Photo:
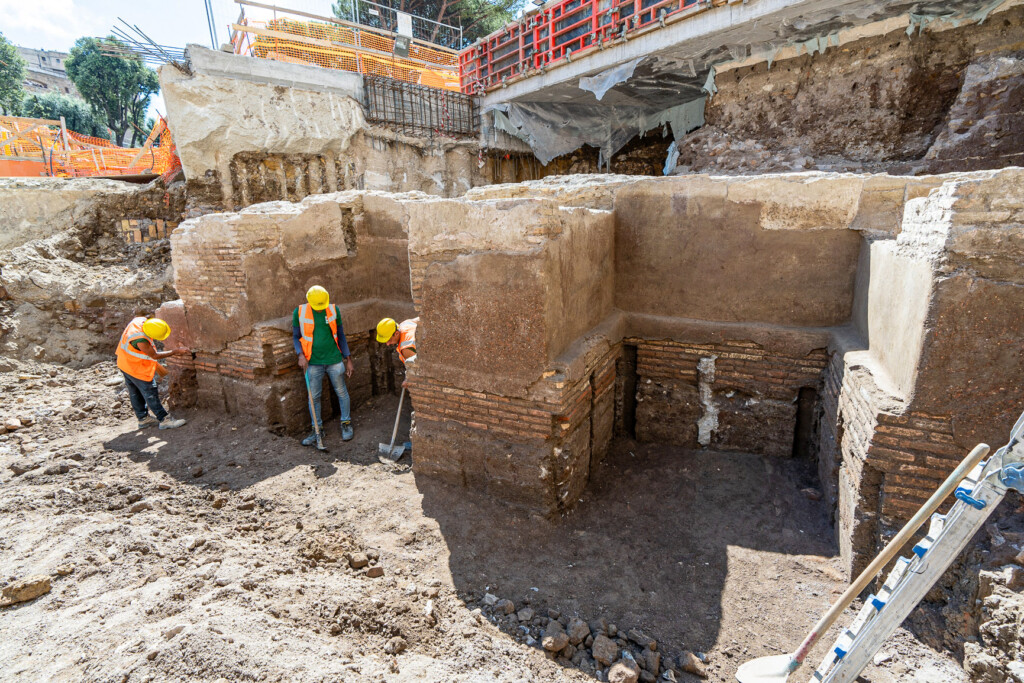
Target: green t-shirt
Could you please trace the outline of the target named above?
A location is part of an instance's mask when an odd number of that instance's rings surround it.
[[[343,361],[343,355],[336,342],[326,321],[326,309],[321,311],[312,310],[314,325],[313,343],[309,363],[317,365],[332,365]],[[293,327],[301,329],[299,321],[299,311],[297,307],[293,313]],[[337,321],[340,322],[340,315],[336,308]],[[339,323],[339,335],[343,334]]]

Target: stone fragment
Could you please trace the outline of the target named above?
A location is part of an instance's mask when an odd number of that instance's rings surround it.
[[[55,569],[55,573],[59,576],[65,576],[69,575],[74,572],[75,566],[71,563],[67,564],[60,565]]]
[[[13,417],[5,420],[4,425],[7,430],[12,432],[22,428],[23,426],[22,422],[17,418]]]
[[[679,668],[686,672],[701,678],[707,678],[707,669],[704,662],[695,654],[689,651],[684,651],[679,657]]]
[[[32,426],[35,422],[34,418],[30,415],[22,415],[15,419],[19,420],[23,426],[27,427]]]
[[[578,645],[586,639],[590,634],[590,629],[586,622],[578,618],[574,618],[569,621],[566,631],[569,637],[570,642],[574,645]]]
[[[661,662],[661,654],[655,650],[648,648],[643,651],[639,662],[644,669],[657,675]]]
[[[620,661],[615,663],[608,671],[608,683],[636,683],[639,677],[640,669],[636,662],[631,658],[624,658]]]
[[[592,647],[593,658],[601,664],[605,666],[609,666],[618,658],[619,652],[619,646],[612,640],[603,634],[598,634],[595,638]]]
[[[191,469],[191,477],[196,478],[202,476],[203,472],[203,468],[200,466],[196,466]]]
[[[392,637],[385,645],[384,650],[386,654],[393,655],[403,652],[407,646],[407,642],[401,637]]]
[[[227,497],[218,497],[214,499],[212,504],[213,508],[218,509],[222,508],[227,502]]]
[[[550,620],[541,642],[544,649],[553,652],[558,652],[564,649],[569,643],[569,638],[558,620]]]
[[[0,608],[15,604],[32,600],[48,593],[51,589],[50,577],[46,575],[35,575],[14,582],[3,588],[0,594]]]
[[[152,505],[147,501],[139,501],[134,504],[129,508],[129,512],[133,514],[145,511],[152,509]]]
[[[535,612],[531,607],[525,607],[517,612],[517,617],[520,622],[530,622],[534,618]]]
[[[630,629],[627,633],[627,637],[629,640],[643,648],[655,650],[657,646],[656,641],[637,629]]]
[[[496,612],[508,615],[515,612],[515,605],[511,600],[503,599],[497,602],[494,606]]]
[[[379,566],[376,566],[368,568],[365,575],[370,578],[378,578],[383,576],[384,572],[383,568]]]
[[[360,569],[367,566],[369,563],[369,557],[364,553],[353,553],[349,559],[350,566],[354,569]]]
[[[816,501],[821,500],[822,496],[821,491],[817,489],[812,487],[801,489],[801,493],[805,494],[805,497],[812,501]]]
[[[39,468],[43,461],[36,459],[25,459],[8,464],[8,468],[13,472],[15,476],[20,476],[30,471]]]
[[[499,599],[494,594],[486,593],[481,601],[488,606],[492,606],[496,605]]]
[[[242,511],[250,511],[254,509],[256,504],[254,501],[249,501],[241,503],[237,508]]]

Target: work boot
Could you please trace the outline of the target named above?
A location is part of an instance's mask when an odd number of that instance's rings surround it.
[[[313,446],[317,444],[317,435],[315,431],[304,438],[301,442],[303,446]]]
[[[159,430],[168,429],[172,429],[180,427],[186,424],[186,419],[174,418],[168,414],[159,424]]]
[[[354,431],[350,421],[345,421],[341,423],[341,433],[343,441],[348,441],[352,439],[354,435]]]
[[[147,415],[138,421],[138,429],[144,429],[159,424],[159,422],[151,415]]]

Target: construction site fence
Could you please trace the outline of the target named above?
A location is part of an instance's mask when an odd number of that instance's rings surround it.
[[[593,50],[603,49],[616,41],[624,41],[639,34],[664,27],[668,22],[680,20],[714,6],[726,4],[737,0],[563,0],[543,6],[537,13],[524,15],[519,21],[509,24],[461,52],[459,56],[460,88],[463,93],[476,95],[501,86],[513,79],[540,72]]]
[[[62,121],[0,116],[0,163],[11,162],[9,167],[21,169],[15,175],[40,175],[58,177],[101,177],[144,175],[166,175],[180,168],[180,161],[165,121],[161,117],[141,148],[125,148],[117,146],[108,140],[84,135],[68,130]]]
[[[411,84],[404,81],[374,76],[364,76],[364,93],[367,122],[384,126],[402,133],[416,136],[475,137],[479,131],[479,109],[475,98],[456,92]]]
[[[458,72],[458,55],[455,51],[413,40],[409,41],[408,56],[395,56],[395,34],[340,21],[302,21],[287,17],[266,21],[254,21],[243,15],[232,26],[231,42],[235,54],[298,64],[309,65],[395,79],[408,83],[458,92],[460,88]]]

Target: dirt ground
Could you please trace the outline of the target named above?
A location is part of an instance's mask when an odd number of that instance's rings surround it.
[[[50,575],[53,588],[35,600],[0,609],[0,680],[38,681],[604,681],[607,672],[548,657],[538,641],[546,619],[579,616],[594,629],[640,630],[655,641],[663,665],[681,681],[700,680],[674,666],[684,649],[707,656],[709,681],[729,681],[745,659],[791,650],[843,586],[825,506],[800,491],[816,484],[810,463],[670,448],[619,440],[572,514],[549,520],[514,510],[467,491],[419,479],[406,467],[379,464],[375,445],[389,436],[397,397],[380,398],[354,412],[355,440],[342,445],[336,422],[329,426],[326,455],[252,425],[244,417],[193,413],[182,430],[137,430],[112,362],[85,370],[25,362],[0,375],[0,424],[19,416],[28,425],[0,437],[0,587],[33,575]],[[900,631],[862,678],[873,683],[968,681],[958,663]],[[524,607],[536,614],[522,621]]]

